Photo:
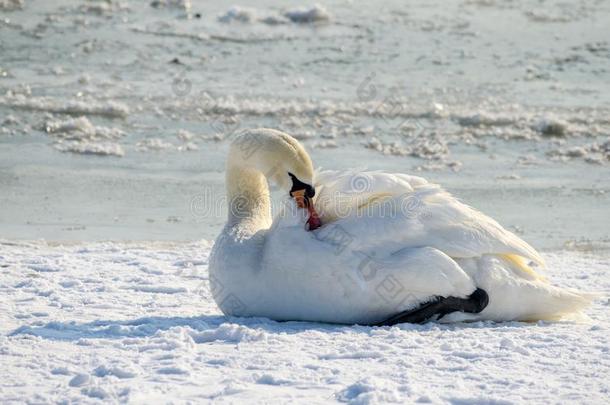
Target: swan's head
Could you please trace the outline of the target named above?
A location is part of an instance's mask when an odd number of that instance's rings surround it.
[[[313,198],[315,194],[313,183],[314,172],[312,162],[308,154],[300,143],[294,138],[280,131],[269,129],[246,130],[236,137],[232,143],[229,158],[229,165],[235,167],[254,170],[261,173],[266,177],[268,182],[273,184],[295,200],[297,207],[307,209],[309,213],[308,225],[310,230],[320,227],[320,221],[313,205]]]

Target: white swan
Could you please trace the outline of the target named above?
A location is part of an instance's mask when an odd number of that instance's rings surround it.
[[[284,133],[269,129],[243,131],[232,143],[228,157],[226,184],[229,208],[228,221],[215,243],[209,262],[210,282],[215,301],[226,315],[266,317],[277,320],[294,320],[354,324],[388,324],[442,317],[441,321],[482,320],[524,320],[555,319],[583,308],[591,301],[591,295],[551,286],[529,266],[543,265],[543,259],[532,247],[488,217],[457,200],[441,188],[419,177],[381,172],[352,172],[322,171],[315,175],[310,158],[298,141]],[[279,216],[271,220],[268,180],[284,190],[287,197]],[[320,228],[314,205],[319,210]]]

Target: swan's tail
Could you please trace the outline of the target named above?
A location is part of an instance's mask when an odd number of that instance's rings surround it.
[[[485,290],[489,295],[489,304],[485,310],[479,314],[480,319],[503,321],[517,320],[522,321],[555,320],[579,314],[582,310],[589,306],[594,299],[599,298],[599,294],[581,292],[574,289],[556,287],[547,282],[544,278],[538,276],[529,269],[524,269],[523,264],[513,258],[508,258],[501,256],[484,256],[478,260],[477,269],[474,275],[477,286]]]
[[[529,305],[523,309],[517,320],[527,321],[548,320],[554,321],[567,317],[572,317],[581,313],[581,311],[588,307],[597,296],[596,294],[585,293],[572,289],[564,289],[552,286],[543,282],[537,282],[541,284],[545,283],[544,287],[539,286],[535,286],[537,291],[531,295],[535,294],[539,296],[529,296]]]

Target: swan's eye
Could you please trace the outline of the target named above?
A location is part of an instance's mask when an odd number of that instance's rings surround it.
[[[293,192],[297,191],[304,190],[306,196],[312,199],[315,195],[315,190],[312,186],[301,181],[293,174],[289,172],[288,175],[291,177],[292,181],[292,187],[290,191],[290,195],[293,196]]]

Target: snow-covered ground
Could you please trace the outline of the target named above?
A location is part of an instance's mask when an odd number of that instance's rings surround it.
[[[339,401],[362,404],[395,402],[402,403],[502,404],[509,403],[605,403],[610,399],[610,318],[608,314],[610,285],[608,254],[593,253],[547,253],[549,280],[559,285],[602,292],[603,297],[587,311],[588,321],[551,323],[497,323],[403,325],[396,327],[354,327],[295,322],[279,323],[263,319],[223,318],[211,298],[207,283],[207,260],[211,245],[204,241],[196,243],[85,243],[62,245],[39,242],[4,241],[0,246],[0,402],[4,403],[129,402],[133,403],[188,402],[306,403],[311,404]]]

